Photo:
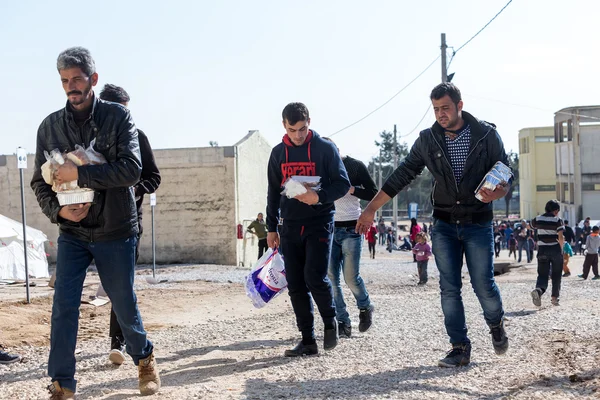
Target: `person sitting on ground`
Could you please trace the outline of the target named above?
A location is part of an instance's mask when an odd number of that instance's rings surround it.
[[[402,244],[399,248],[399,250],[404,251],[411,251],[413,247],[412,246],[407,236],[406,235],[403,239],[402,237]]]

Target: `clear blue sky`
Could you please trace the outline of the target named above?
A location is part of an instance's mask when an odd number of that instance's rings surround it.
[[[448,44],[458,48],[500,10],[508,0],[403,1],[309,0],[300,2],[280,1],[112,1],[64,3],[22,0],[0,4],[0,44],[3,56],[0,65],[0,154],[12,154],[18,145],[34,152],[37,127],[46,115],[64,106],[66,99],[54,64],[59,51],[77,45],[89,48],[95,58],[100,79],[98,90],[105,82],[123,86],[133,98],[130,105],[136,124],[149,135],[153,148],[200,147],[215,139],[221,145],[232,145],[252,129],[258,129],[274,146],[282,138],[281,109],[290,101],[303,101],[311,112],[312,128],[326,136],[355,121],[379,106],[418,74],[439,54],[440,32],[446,32]],[[454,81],[462,91],[466,110],[497,125],[508,150],[518,148],[518,130],[525,127],[553,125],[553,112],[568,106],[600,104],[598,74],[600,62],[598,23],[600,0],[516,0],[484,31],[457,54],[448,72],[456,72]],[[410,132],[417,124],[429,104],[428,93],[441,80],[439,62],[410,87],[373,116],[334,137],[342,152],[366,161],[377,152],[374,142],[379,132],[397,125],[401,135]],[[431,111],[420,125],[420,130],[434,123]],[[411,145],[418,132],[403,139]]]

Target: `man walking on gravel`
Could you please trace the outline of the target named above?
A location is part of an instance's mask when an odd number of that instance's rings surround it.
[[[65,50],[58,56],[57,67],[68,100],[65,108],[51,114],[42,122],[38,130],[34,172],[31,184],[43,212],[59,229],[56,281],[53,301],[48,372],[52,382],[48,388],[52,394],[51,399],[73,399],[76,390],[75,369],[75,352],[78,329],[79,310],[84,280],[88,266],[94,260],[103,286],[110,299],[127,343],[127,350],[138,367],[140,392],[144,395],[157,393],[160,387],[160,380],[154,359],[153,346],[146,336],[133,288],[138,222],[133,187],[139,181],[142,168],[137,131],[129,112],[124,106],[98,99],[92,90],[99,80],[94,61],[87,49],[76,47]],[[77,181],[79,187],[93,189],[95,196],[93,203],[60,206],[56,194],[42,176],[41,167],[46,161],[44,153],[57,149],[61,151],[74,151],[77,144],[87,149],[95,138],[95,150],[106,158],[107,164],[77,166],[70,161],[60,165],[53,175],[54,183]]]
[[[368,229],[375,213],[380,207],[396,195],[427,167],[434,177],[432,197],[433,216],[432,248],[440,275],[441,301],[446,329],[453,349],[437,364],[442,367],[456,367],[470,364],[471,344],[467,334],[464,306],[461,295],[462,282],[461,271],[465,255],[472,286],[482,307],[485,320],[490,329],[495,354],[504,354],[509,347],[503,324],[504,312],[500,293],[494,279],[494,245],[492,224],[493,216],[492,202],[504,196],[508,191],[508,183],[497,186],[494,190],[482,189],[482,201],[478,200],[474,193],[483,177],[499,161],[510,165],[502,141],[494,125],[477,119],[463,110],[463,103],[459,89],[453,83],[442,83],[434,88],[430,96],[436,117],[436,124],[421,132],[407,156],[386,182],[380,191],[363,212],[357,224],[357,230],[362,233]]]
[[[334,228],[334,202],[349,192],[350,184],[346,171],[335,146],[330,142],[324,140],[314,131],[309,129],[310,119],[307,107],[301,103],[290,103],[284,109],[282,115],[286,133],[281,143],[273,148],[268,164],[267,239],[270,248],[279,247],[284,258],[289,294],[302,340],[292,349],[286,351],[284,356],[291,357],[318,354],[318,347],[315,340],[313,307],[311,297],[315,301],[324,323],[324,350],[330,350],[337,346],[338,338],[338,329],[331,285],[327,273]],[[294,176],[319,176],[321,186],[318,190],[305,186],[306,192],[291,198],[280,194],[286,181]]]
[[[363,236],[355,231],[356,223],[361,212],[360,200],[370,201],[377,193],[377,187],[364,163],[346,155],[342,160],[351,184],[349,192],[343,197],[335,201],[335,230],[328,270],[329,278],[332,282],[339,332],[340,336],[351,337],[352,326],[349,313],[348,313],[341,286],[341,273],[343,273],[344,280],[355,297],[359,311],[359,332],[365,332],[371,327],[374,308],[372,304],[364,282],[360,274],[360,263],[363,241]]]

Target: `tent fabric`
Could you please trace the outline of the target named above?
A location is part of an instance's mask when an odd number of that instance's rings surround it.
[[[0,279],[25,280],[24,246],[23,239],[23,224],[0,214]],[[48,240],[45,234],[41,231],[28,226],[26,231],[27,239],[28,257],[27,255],[29,275],[38,278],[42,278],[49,277],[48,270],[48,264],[44,244]]]

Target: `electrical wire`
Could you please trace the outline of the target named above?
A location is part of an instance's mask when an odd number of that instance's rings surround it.
[[[382,108],[389,103],[396,97],[406,89],[419,78],[440,59],[441,56],[438,56],[420,73],[413,79],[397,92],[390,98],[378,107],[364,116],[358,120],[335,132],[328,137],[332,137],[337,134],[361,122]]]
[[[453,53],[453,57],[455,56],[454,55],[468,44],[484,30],[512,3],[512,0],[509,0],[507,4],[489,21],[475,34],[468,40],[455,51]]]
[[[420,120],[413,129],[409,133],[404,135],[400,135],[399,138],[404,138],[411,135],[413,133],[418,129],[420,125],[426,117],[428,114],[432,106],[431,102]]]

